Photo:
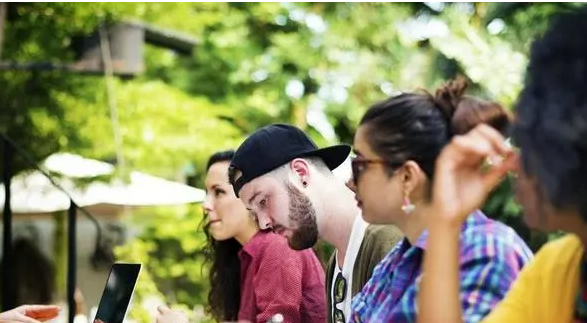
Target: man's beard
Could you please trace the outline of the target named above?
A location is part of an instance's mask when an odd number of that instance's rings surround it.
[[[318,229],[316,219],[316,211],[308,197],[293,185],[290,183],[286,183],[286,188],[288,192],[289,200],[289,217],[292,231],[292,235],[288,238],[288,242],[291,248],[295,250],[302,250],[313,247],[317,243],[318,237]]]

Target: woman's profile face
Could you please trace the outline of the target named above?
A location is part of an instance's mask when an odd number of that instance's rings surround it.
[[[354,138],[354,150],[357,156],[353,161],[353,172],[356,179],[356,185],[351,178],[347,184],[348,187],[355,192],[358,205],[362,210],[362,215],[365,221],[374,224],[395,224],[397,220],[397,215],[401,214],[401,207],[403,200],[403,191],[402,184],[399,175],[389,176],[381,162],[382,158],[375,153],[367,140],[368,132],[368,127],[363,125],[358,128]]]
[[[235,196],[234,191],[228,180],[228,175],[229,161],[223,161],[212,164],[206,175],[205,183],[206,191],[206,198],[204,202],[204,208],[207,215],[211,235],[216,240],[221,241],[233,238],[250,225],[249,222],[253,221],[248,210],[245,207],[241,200]]]

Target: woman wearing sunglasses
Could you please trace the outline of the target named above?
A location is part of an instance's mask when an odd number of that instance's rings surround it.
[[[351,322],[414,322],[417,314],[416,297],[419,281],[422,276],[422,257],[428,246],[427,242],[429,214],[426,210],[428,204],[436,159],[445,145],[449,143],[453,135],[466,132],[479,123],[487,123],[506,133],[511,118],[499,104],[463,95],[466,88],[466,81],[458,79],[439,89],[435,96],[425,93],[406,93],[392,97],[371,107],[362,118],[354,140],[355,157],[352,162],[353,182],[349,184],[355,191],[366,222],[378,224],[395,224],[406,237],[377,265],[369,282],[352,301]],[[520,237],[509,227],[487,218],[480,210],[474,210],[461,228],[460,262],[461,276],[460,300],[464,307],[463,317],[465,322],[476,322],[489,312],[503,297],[522,268],[532,258],[532,253]]]
[[[513,140],[521,148],[519,152],[506,145],[502,136],[489,127],[479,127],[454,141],[444,150],[437,165],[430,216],[431,222],[428,251],[425,258],[425,275],[422,282],[419,322],[450,323],[462,322],[462,307],[459,301],[459,280],[458,227],[464,222],[469,221],[467,215],[484,202],[489,193],[507,172],[518,171],[517,198],[524,208],[524,219],[529,226],[545,231],[565,231],[569,234],[543,246],[534,259],[521,273],[506,296],[482,322],[559,323],[587,322],[587,262],[584,249],[587,244],[587,107],[586,86],[587,82],[587,9],[566,14],[555,21],[544,36],[533,43],[524,87],[517,105],[517,116]],[[489,158],[498,162],[491,169],[479,170],[482,163]]]

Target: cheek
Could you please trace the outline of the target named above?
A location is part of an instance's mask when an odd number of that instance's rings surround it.
[[[274,198],[270,202],[268,207],[263,211],[264,215],[271,219],[274,223],[282,226],[289,227],[289,223],[288,219],[289,213],[289,204],[286,200],[282,199]]]
[[[218,217],[221,221],[219,224],[212,228],[212,234],[216,240],[225,240],[234,237],[244,226],[248,216],[248,212],[242,203],[237,199],[233,199],[231,200],[217,201],[214,206]]]
[[[516,201],[524,207],[522,212],[524,221],[530,228],[549,231],[557,228],[552,226],[549,220],[555,219],[556,216],[553,217],[553,213],[551,209],[540,195],[535,187],[534,183],[530,180],[522,176],[521,175],[516,184]]]
[[[401,208],[401,201],[395,192],[398,191],[393,180],[383,173],[377,174],[373,174],[363,177],[359,183],[359,194],[362,204],[363,216],[366,221],[375,224],[382,224],[389,223],[395,212],[394,210]]]

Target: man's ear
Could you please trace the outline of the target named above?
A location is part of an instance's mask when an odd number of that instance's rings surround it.
[[[292,172],[295,176],[297,182],[301,183],[304,187],[308,185],[311,179],[310,176],[310,168],[309,163],[305,160],[301,158],[296,158],[289,163],[289,167]]]

